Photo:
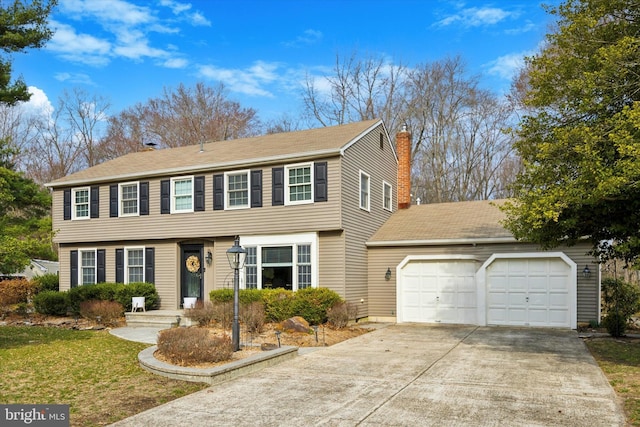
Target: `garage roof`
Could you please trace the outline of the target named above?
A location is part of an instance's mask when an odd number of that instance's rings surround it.
[[[500,224],[505,217],[504,213],[497,207],[506,200],[493,200],[491,201],[474,201],[418,205],[413,205],[406,209],[401,209],[395,212],[391,217],[372,237],[366,245],[370,246],[446,244],[496,242],[511,242],[516,240],[512,234]]]

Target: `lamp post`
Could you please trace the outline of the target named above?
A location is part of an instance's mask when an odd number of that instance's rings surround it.
[[[246,250],[239,245],[239,236],[236,236],[233,246],[226,251],[227,257],[230,265],[234,272],[234,296],[232,334],[232,343],[234,351],[238,351],[240,349],[239,338],[240,333],[239,320],[239,270],[243,268],[246,257]]]

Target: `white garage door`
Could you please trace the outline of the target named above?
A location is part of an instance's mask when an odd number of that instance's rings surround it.
[[[398,295],[400,299],[398,317],[400,322],[425,322],[432,323],[436,322],[462,324],[477,324],[477,297],[475,277],[476,263],[470,260],[444,261],[437,261],[411,261],[402,268],[401,279],[401,288]]]
[[[497,259],[486,269],[487,299],[487,324],[496,325],[559,327],[571,327],[571,321],[571,267],[561,259],[555,258],[525,259]]]

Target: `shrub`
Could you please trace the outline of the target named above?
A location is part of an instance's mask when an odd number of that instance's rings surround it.
[[[37,284],[39,292],[44,291],[59,291],[59,276],[56,274],[48,273],[43,275],[34,277],[33,281]]]
[[[625,332],[630,318],[640,310],[640,290],[637,286],[621,280],[607,278],[602,281],[602,288],[603,306],[606,316],[603,320],[603,324],[611,335],[615,337],[622,336]]]
[[[294,294],[292,291],[281,289],[267,289],[262,291],[265,308],[266,319],[271,322],[279,322],[287,319],[295,315],[294,298]]]
[[[119,302],[125,309],[125,311],[131,311],[132,307],[132,297],[145,297],[145,309],[149,310],[157,307],[159,300],[158,294],[154,284],[143,282],[135,282],[127,284],[121,284],[115,295],[115,300]]]
[[[210,299],[213,303],[220,303],[233,301],[234,292],[233,289],[220,289],[211,291],[209,295]]]
[[[0,306],[7,306],[22,303],[27,303],[30,297],[31,297],[36,293],[37,287],[35,283],[23,278],[17,278],[15,279],[5,280],[0,283]]]
[[[124,309],[122,305],[116,301],[94,300],[84,301],[80,304],[80,315],[85,318],[93,320],[97,320],[99,316],[101,323],[110,324],[117,324],[117,321],[124,315]]]
[[[215,321],[219,323],[221,327],[226,328],[231,328],[233,319],[233,302],[212,302],[213,317]]]
[[[45,290],[38,293],[33,300],[34,306],[37,312],[45,315],[64,316],[67,314],[67,310],[69,306],[69,302],[68,293],[49,290]]]
[[[260,301],[255,301],[250,303],[241,305],[239,314],[240,320],[245,326],[249,333],[260,333],[263,331],[266,317],[265,314],[264,304]]]
[[[328,321],[333,327],[338,329],[347,327],[350,320],[355,320],[357,312],[357,307],[348,303],[343,301],[340,301],[333,304],[327,311],[327,317]]]
[[[197,301],[194,307],[185,310],[185,316],[192,320],[192,321],[197,322],[199,326],[207,326],[211,324],[216,318],[217,314],[213,304],[211,302],[207,302]]]
[[[174,328],[160,331],[157,344],[159,353],[166,359],[172,363],[177,365],[184,366],[201,363],[213,363],[231,359],[233,352],[233,345],[230,337],[226,335],[220,337],[212,336],[207,329],[197,328]]]
[[[307,288],[298,291],[295,295],[294,310],[295,314],[304,318],[312,325],[318,325],[327,322],[327,310],[336,303],[342,301],[342,298],[335,292],[327,288]]]

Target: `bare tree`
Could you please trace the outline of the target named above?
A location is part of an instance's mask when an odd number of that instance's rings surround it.
[[[302,96],[304,104],[304,112],[307,118],[326,126],[342,124],[357,121],[381,118],[389,129],[399,129],[404,96],[402,82],[407,71],[403,65],[391,65],[382,58],[369,57],[363,60],[358,59],[357,54],[353,53],[350,57],[343,59],[337,54],[334,70],[335,75],[320,78],[307,75]]]
[[[221,84],[214,88],[198,82],[192,89],[181,85],[173,91],[165,88],[161,97],[150,99],[145,104],[140,103],[110,119],[108,133],[103,142],[102,152],[110,159],[126,153],[142,149],[146,143],[161,147],[173,147],[197,144],[202,142],[241,138],[257,134],[260,125],[256,111],[250,108],[242,108],[239,103],[228,99],[225,87]]]

